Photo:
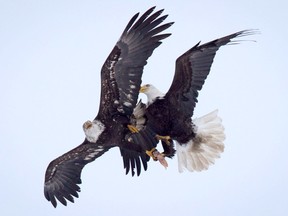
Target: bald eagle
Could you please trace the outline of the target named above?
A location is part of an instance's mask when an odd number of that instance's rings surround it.
[[[146,119],[145,128],[150,128],[162,138],[162,143],[163,147],[171,146],[174,139],[176,142],[176,152],[178,159],[178,166],[179,172],[183,172],[184,168],[190,171],[200,171],[208,169],[209,165],[214,164],[216,158],[219,158],[224,149],[224,138],[225,140],[224,128],[218,115],[216,110],[202,117],[191,120],[197,101],[198,93],[201,89],[210,71],[210,69],[217,51],[223,45],[234,43],[232,39],[242,36],[253,34],[253,30],[244,30],[212,41],[200,46],[200,42],[179,57],[176,61],[176,68],[173,81],[167,93],[165,94],[159,91],[155,86],[148,84],[141,87],[140,92],[146,94],[147,98],[147,107],[143,108]],[[169,149],[173,151],[164,151],[163,155],[174,155],[173,148]]]
[[[162,24],[168,15],[161,16],[163,9],[153,13],[154,7],[146,11],[137,21],[139,13],[133,16],[127,25],[118,41],[104,63],[101,70],[101,100],[98,114],[93,121],[88,121],[84,123],[83,128],[86,136],[82,144],[52,161],[48,166],[45,174],[44,193],[47,200],[51,202],[54,207],[58,206],[56,199],[64,205],[67,205],[67,201],[74,202],[74,197],[78,197],[78,192],[80,192],[81,177],[81,173],[84,166],[99,157],[113,147],[118,146],[120,150],[127,173],[131,169],[133,176],[135,167],[139,176],[141,169],[141,163],[146,171],[148,158],[144,151],[153,147],[158,141],[154,139],[153,133],[139,132],[138,136],[134,139],[129,128],[133,111],[136,105],[140,87],[143,68],[146,64],[153,51],[161,44],[161,40],[167,38],[170,34],[161,33],[171,26],[173,22]]]

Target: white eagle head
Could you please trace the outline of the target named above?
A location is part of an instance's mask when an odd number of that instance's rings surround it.
[[[103,131],[104,131],[105,127],[103,123],[97,120],[92,120],[94,121],[87,120],[83,125],[83,129],[86,137],[89,142],[91,142],[96,143],[96,142]]]
[[[154,86],[150,84],[146,84],[146,85],[141,86],[140,91],[140,93],[143,93],[147,96],[148,104],[154,103],[152,102],[157,98],[162,98],[166,95],[163,93]]]

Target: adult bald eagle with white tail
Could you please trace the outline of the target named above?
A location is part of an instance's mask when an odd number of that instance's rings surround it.
[[[55,208],[57,204],[56,198],[64,205],[67,205],[67,200],[74,202],[74,197],[78,197],[78,192],[80,192],[81,174],[83,167],[97,158],[113,147],[119,146],[126,170],[126,174],[131,167],[133,176],[135,167],[139,176],[141,169],[141,161],[145,171],[147,168],[147,162],[149,158],[144,152],[158,142],[150,132],[144,131],[140,132],[135,139],[131,138],[131,130],[129,127],[132,113],[136,105],[141,84],[141,77],[143,72],[143,68],[146,64],[153,51],[161,44],[161,40],[167,38],[170,34],[161,33],[174,23],[161,23],[166,19],[167,15],[161,16],[162,10],[153,13],[154,7],[145,12],[139,19],[138,14],[134,15],[124,30],[120,38],[109,55],[102,67],[101,72],[101,100],[98,114],[94,120],[85,122],[83,127],[86,137],[82,144],[52,161],[48,166],[45,176],[44,193],[46,199],[52,203]]]
[[[165,94],[161,92],[151,84],[143,85],[139,91],[147,95],[147,108],[142,108],[143,114],[146,118],[145,127],[151,129],[161,137],[163,146],[165,150],[164,155],[174,156],[173,147],[171,152],[167,151],[167,147],[172,146],[172,140],[176,140],[176,152],[178,159],[178,164],[179,172],[183,172],[184,168],[190,171],[200,171],[208,169],[209,165],[214,164],[215,159],[219,158],[224,149],[224,138],[225,140],[224,128],[218,115],[217,110],[210,113],[202,117],[191,120],[197,101],[198,93],[201,89],[208,75],[216,53],[219,48],[227,44],[236,43],[232,39],[242,36],[253,34],[253,30],[244,30],[212,41],[200,46],[200,42],[179,57],[176,61],[176,68],[173,81],[167,93]],[[153,151],[148,153],[153,157]]]

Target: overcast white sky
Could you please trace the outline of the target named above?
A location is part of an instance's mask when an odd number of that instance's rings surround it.
[[[65,0],[38,1],[2,0],[0,4],[0,109],[1,116],[0,127],[1,194],[0,207],[1,215],[115,215],[183,215],[234,215],[284,215],[288,213],[288,159],[287,124],[288,98],[287,47],[288,30],[287,2],[283,1],[244,0],[240,1],[209,0],[193,1],[109,1],[81,1]],[[80,198],[66,207],[60,205],[56,210],[43,196],[44,174],[49,161],[80,144],[84,137],[82,125],[86,120],[94,118],[98,111],[100,88],[100,69],[130,18],[137,12],[143,12],[155,4],[158,10],[164,8],[169,15],[168,20],[176,23],[167,31],[173,33],[153,54],[144,72],[143,83],[153,83],[166,92],[173,78],[175,58],[199,41],[206,42],[240,30],[252,28],[260,29],[261,34],[246,38],[257,42],[243,42],[239,45],[222,47],[217,54],[210,74],[200,94],[195,116],[201,116],[217,108],[225,126],[227,138],[225,151],[220,159],[207,171],[199,173],[187,173],[179,174],[177,170],[177,159],[169,160],[169,167],[166,171],[159,163],[150,162],[148,170],[139,177],[125,176],[121,157],[118,149],[112,149],[94,162],[86,166],[83,172]]]

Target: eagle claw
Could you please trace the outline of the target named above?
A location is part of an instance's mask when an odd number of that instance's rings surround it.
[[[139,131],[135,126],[131,125],[127,125],[128,129],[133,133],[139,133]]]
[[[156,149],[154,148],[153,147],[150,151],[146,150],[146,154],[150,156],[154,161],[159,161],[166,169],[168,166],[168,164],[166,160],[165,159],[165,154],[159,153],[160,152]]]
[[[169,140],[171,140],[171,137],[169,136],[162,136],[157,134],[156,137],[157,139],[163,141],[168,145],[170,145],[171,144]]]

